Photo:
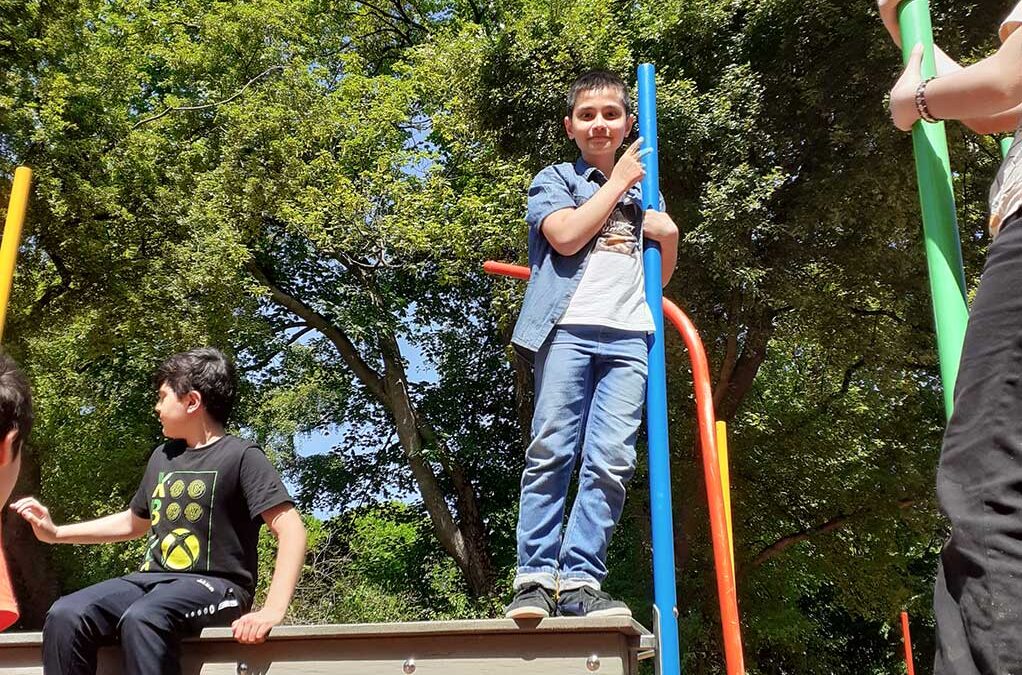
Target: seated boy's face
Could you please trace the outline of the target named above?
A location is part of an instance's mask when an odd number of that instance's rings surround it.
[[[183,438],[189,419],[189,408],[190,402],[187,395],[179,397],[169,385],[163,383],[158,390],[156,411],[163,426],[163,433],[168,438]]]
[[[579,92],[570,118],[565,117],[565,127],[568,134],[577,144],[585,158],[613,154],[622,145],[634,122],[634,117],[626,114],[621,91],[613,88]]]

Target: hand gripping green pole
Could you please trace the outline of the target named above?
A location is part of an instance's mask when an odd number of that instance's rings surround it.
[[[912,129],[912,134],[936,331],[938,351],[946,414],[950,417],[953,407],[953,395],[968,317],[962,256],[958,231],[944,122],[934,124],[918,121]],[[928,0],[907,0],[899,6],[899,21],[902,38],[903,61],[907,62],[909,54],[917,43],[924,44],[922,71],[923,78],[936,74]]]

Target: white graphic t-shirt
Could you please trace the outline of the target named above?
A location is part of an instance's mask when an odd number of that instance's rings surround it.
[[[558,325],[597,325],[623,330],[652,332],[656,329],[644,296],[640,225],[642,212],[635,203],[618,203],[599,233],[579,285]]]

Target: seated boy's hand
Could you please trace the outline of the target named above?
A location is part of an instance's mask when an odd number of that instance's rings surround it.
[[[679,232],[677,226],[667,213],[657,210],[649,209],[645,211],[643,223],[643,235],[647,238],[659,242],[661,242],[677,238]]]
[[[263,642],[273,627],[281,623],[285,613],[266,608],[259,610],[244,615],[232,623],[231,627],[234,638],[241,644],[257,644]]]
[[[48,509],[33,497],[26,497],[11,503],[10,508],[16,512],[30,524],[37,539],[46,543],[55,543],[57,539],[57,528],[52,520]]]

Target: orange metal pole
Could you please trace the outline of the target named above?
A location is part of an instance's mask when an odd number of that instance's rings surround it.
[[[727,675],[741,675],[745,673],[733,559],[730,546],[720,464],[718,457],[712,395],[707,358],[698,332],[687,316],[671,300],[663,299],[664,315],[680,332],[689,352],[692,367],[698,425],[709,508],[716,577],[724,640]],[[486,273],[503,275],[525,280],[531,275],[527,267],[488,261],[483,266]]]
[[[907,671],[907,675],[914,675],[914,667],[909,623],[909,619],[907,611],[902,611],[900,615],[904,646],[905,660]]]

